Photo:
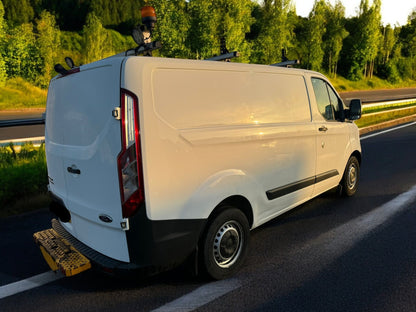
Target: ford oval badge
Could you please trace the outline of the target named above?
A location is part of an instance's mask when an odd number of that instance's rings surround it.
[[[106,223],[111,223],[113,220],[110,216],[103,214],[102,213],[99,217],[100,220]]]

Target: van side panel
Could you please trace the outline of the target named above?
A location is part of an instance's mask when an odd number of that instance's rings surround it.
[[[254,211],[254,225],[265,222],[279,212],[309,199],[313,191],[313,184],[302,187],[282,196],[270,199],[265,195],[268,191],[315,176],[315,139],[316,133],[312,124],[308,96],[302,71],[289,72],[260,65],[257,71],[245,64],[225,64],[201,61],[152,59],[145,62],[140,58],[127,58],[122,75],[122,86],[139,96],[139,104],[147,216],[152,220],[185,219],[206,219],[212,211],[221,201],[230,196],[241,195],[249,199]]]

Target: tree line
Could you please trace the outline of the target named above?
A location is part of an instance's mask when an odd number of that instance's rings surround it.
[[[153,5],[156,9],[158,20],[154,35],[155,40],[160,40],[164,47],[157,52],[158,56],[202,59],[217,55],[226,48],[230,51],[239,51],[241,56],[234,61],[264,64],[280,63],[283,49],[289,59],[300,59],[302,68],[324,72],[333,77],[339,74],[351,80],[367,79],[375,75],[395,83],[404,80],[416,80],[416,10],[409,12],[408,24],[401,26],[383,26],[381,20],[381,0],[361,0],[357,16],[350,18],[345,18],[345,8],[340,0],[333,5],[328,0],[316,0],[308,18],[297,16],[293,0],[264,0],[260,2],[251,0],[57,0],[2,0],[0,4],[0,82],[4,83],[7,78],[19,76],[45,88],[50,78],[54,75],[53,64],[62,61],[65,56],[71,56],[78,63],[87,63],[135,46],[129,35],[131,29],[140,22],[140,8],[145,5]]]

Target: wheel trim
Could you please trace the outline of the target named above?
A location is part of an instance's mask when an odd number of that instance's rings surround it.
[[[227,268],[231,266],[236,262],[239,257],[241,253],[244,240],[242,229],[240,224],[235,221],[228,221],[221,226],[218,230],[215,236],[213,243],[213,256],[216,263],[219,267],[223,268]]]
[[[347,181],[347,186],[349,190],[354,189],[355,185],[356,187],[357,179],[357,169],[355,165],[353,163],[349,168],[348,172]]]

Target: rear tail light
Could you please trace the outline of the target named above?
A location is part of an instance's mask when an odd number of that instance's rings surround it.
[[[121,125],[122,149],[118,157],[118,170],[123,217],[127,218],[134,214],[144,201],[144,193],[142,167],[140,138],[138,117],[138,99],[134,94],[122,88],[121,93]]]

